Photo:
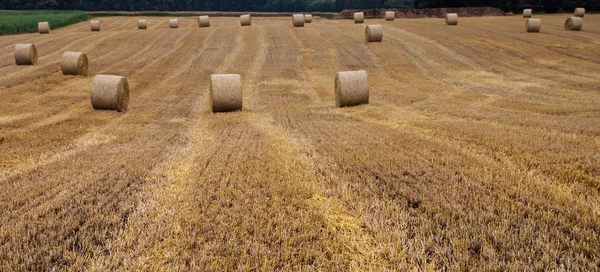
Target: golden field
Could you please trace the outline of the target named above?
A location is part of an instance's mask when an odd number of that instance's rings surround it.
[[[179,29],[169,29],[168,17],[148,17],[148,30],[137,30],[137,17],[101,17],[101,32],[90,32],[89,21],[54,30],[49,35],[31,34],[0,36],[0,271],[82,270],[86,271],[177,270],[329,271],[482,270],[491,271],[600,270],[600,15],[587,14],[582,32],[565,31],[562,26],[568,15],[542,15],[542,33],[526,33],[522,16],[459,18],[459,26],[445,26],[444,19],[366,20],[366,24],[383,24],[383,43],[365,43],[363,26],[350,21],[317,19],[303,28],[293,28],[291,18],[253,18],[253,27],[239,27],[239,18],[211,18],[211,27],[199,29],[196,18],[180,18]],[[97,73],[128,77],[131,89],[129,112],[93,111],[89,86]],[[209,103],[210,74],[241,74],[245,109],[240,112],[212,114]],[[370,104],[348,108],[335,108],[334,81],[336,71],[367,70],[369,78]],[[65,51],[86,52],[90,61],[90,77],[63,76],[60,70],[60,58]],[[16,43],[34,43],[40,60],[36,66],[15,66],[13,52]]]

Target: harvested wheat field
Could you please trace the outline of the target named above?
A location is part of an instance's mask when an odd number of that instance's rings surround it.
[[[201,270],[381,271],[386,270],[600,270],[600,15],[586,14],[582,31],[565,31],[563,25],[568,16],[564,15],[535,15],[544,22],[540,33],[526,33],[523,16],[470,18],[461,17],[459,26],[446,27],[444,19],[367,19],[365,24],[314,18],[313,23],[295,29],[289,18],[254,18],[252,26],[241,27],[239,18],[211,17],[211,28],[199,28],[197,17],[180,17],[178,29],[170,29],[167,17],[101,17],[102,32],[91,32],[89,21],[54,30],[49,34],[0,36],[0,271],[25,270]],[[90,88],[95,75],[121,75],[130,81],[128,112],[94,110],[90,101]],[[243,111],[211,113],[211,74],[240,74],[243,93]],[[369,104],[339,108],[335,103],[336,72],[360,70],[368,71]],[[59,63],[65,51],[86,52],[90,65],[88,76],[63,76]],[[35,66],[16,66],[13,53],[16,43],[35,44],[39,59]],[[385,37],[381,43],[365,43],[365,25],[382,24]],[[137,21],[146,18],[148,30],[138,30]]]

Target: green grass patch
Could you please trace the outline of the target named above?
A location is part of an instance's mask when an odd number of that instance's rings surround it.
[[[91,17],[86,13],[82,11],[8,11],[0,10],[0,35],[7,35],[25,33],[32,33],[38,31],[37,26],[37,22],[50,22],[51,29],[55,29],[83,21],[87,20]]]

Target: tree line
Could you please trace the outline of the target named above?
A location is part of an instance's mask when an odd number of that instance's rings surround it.
[[[584,7],[589,10],[600,10],[600,0],[217,0],[89,0],[1,0],[0,9],[20,10],[27,9],[81,10],[94,11],[266,11],[279,12],[302,11],[313,11],[336,12],[347,9],[390,8],[428,8],[451,7],[473,7],[490,6],[499,8],[505,11],[518,11],[525,7],[533,7],[541,11],[550,12],[571,11],[576,7]]]

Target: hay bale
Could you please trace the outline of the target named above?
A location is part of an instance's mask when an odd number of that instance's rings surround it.
[[[536,19],[528,18],[526,22],[526,31],[529,32],[539,32],[541,28],[541,19]]]
[[[578,31],[579,31],[582,29],[583,23],[583,19],[580,17],[571,17],[567,19],[564,25],[565,30]]]
[[[202,28],[206,27],[210,27],[210,20],[209,16],[205,15],[207,16],[199,16],[198,19],[199,27]]]
[[[211,77],[210,96],[212,100],[212,108],[213,112],[227,112],[231,111],[242,110],[242,91],[240,75],[236,74],[213,74]]]
[[[178,28],[178,19],[170,19],[169,24],[170,24],[170,28]]]
[[[304,27],[305,19],[303,14],[293,14],[292,19],[294,28],[295,27]]]
[[[304,15],[305,23],[312,23],[312,15],[310,14],[306,14]]]
[[[532,16],[532,9],[524,9],[523,12],[523,18],[531,18]]]
[[[576,8],[574,11],[574,16],[579,17],[584,17],[585,15],[585,8]]]
[[[36,64],[38,59],[37,55],[37,51],[34,45],[32,44],[16,44],[14,52],[15,59],[16,65],[34,65]]]
[[[77,75],[88,76],[88,59],[86,54],[78,52],[65,52],[62,57],[61,62],[61,69],[64,75]]]
[[[353,16],[355,24],[364,23],[364,12],[355,12]]]
[[[369,104],[369,91],[367,75],[366,71],[360,71],[338,72],[335,81],[335,88],[336,106],[339,107],[352,106],[362,104]]]
[[[381,42],[382,40],[383,35],[382,26],[380,25],[367,25],[366,29],[365,30],[365,38],[367,42],[367,43],[374,42]]]
[[[147,29],[147,20],[138,20],[138,29]]]
[[[49,34],[50,32],[50,26],[49,22],[39,22],[38,25],[38,30],[40,34]]]
[[[90,23],[91,27],[91,31],[100,31],[100,21],[91,21]]]
[[[393,11],[386,11],[385,14],[385,21],[394,21],[395,17],[395,12]]]
[[[458,23],[458,14],[456,13],[447,13],[446,16],[445,20],[447,25],[457,25]]]
[[[251,26],[252,22],[252,18],[250,14],[240,15],[240,20],[241,26]]]
[[[91,100],[93,108],[97,110],[116,110],[120,112],[128,110],[129,94],[129,87],[128,80],[125,78],[120,76],[104,75],[97,75],[92,82],[91,95]]]

